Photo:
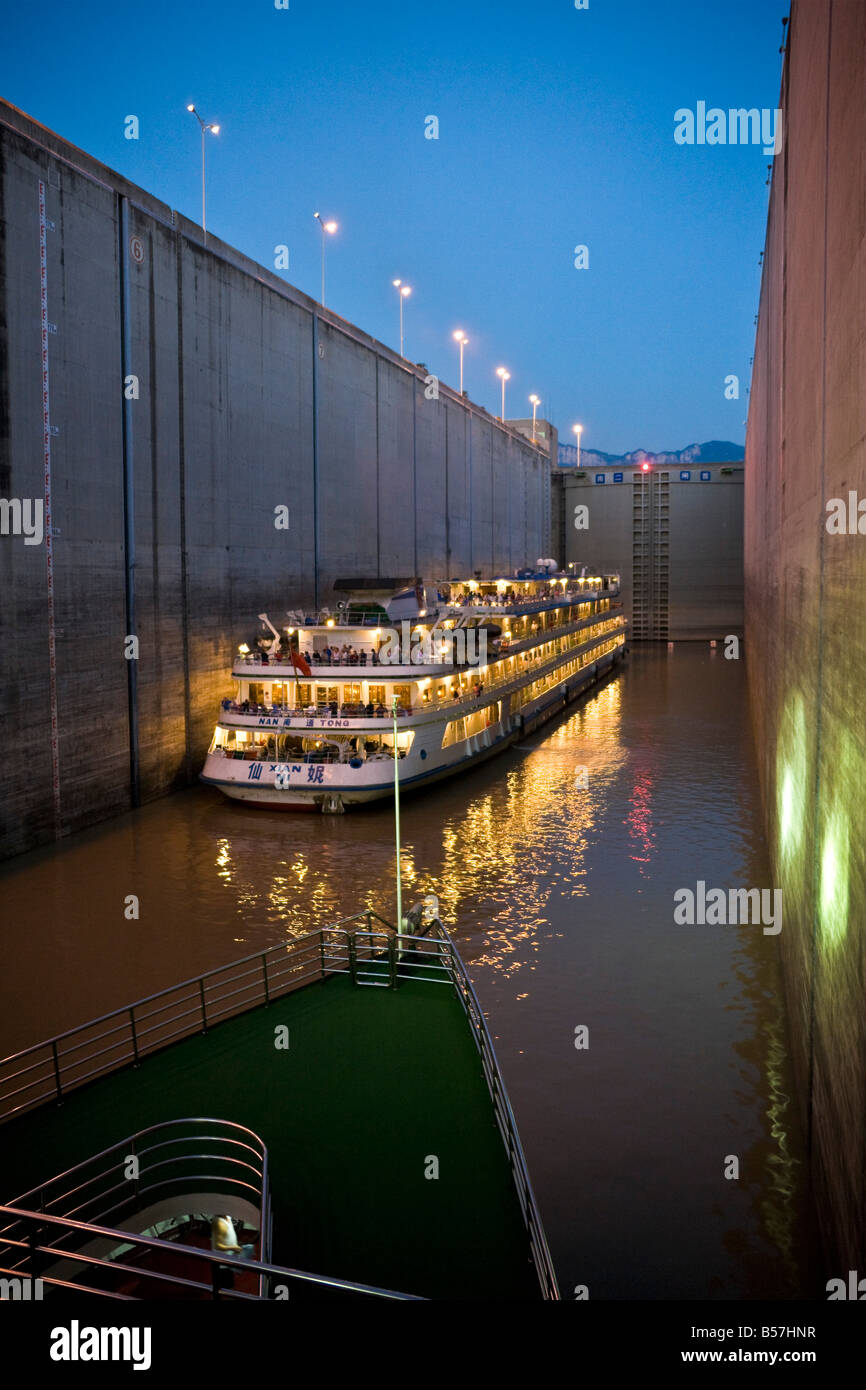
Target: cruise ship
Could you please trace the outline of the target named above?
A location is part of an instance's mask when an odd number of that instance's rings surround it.
[[[379,602],[358,589],[331,609],[312,614],[291,613],[281,632],[264,613],[258,616],[270,633],[252,650],[242,643],[232,673],[236,685],[233,697],[224,700],[201,777],[227,796],[266,808],[311,809],[333,812],[393,795],[396,777],[402,790],[412,791],[476,765],[547,720],[622,661],[627,646],[618,574],[588,575],[537,569],[487,580],[465,579],[425,586],[419,579]]]

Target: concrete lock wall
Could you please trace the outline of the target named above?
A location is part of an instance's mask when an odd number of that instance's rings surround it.
[[[332,601],[337,577],[442,577],[507,572],[549,553],[549,461],[544,452],[444,385],[426,382],[427,374],[232,249],[145,193],[11,107],[0,104],[0,498],[43,499],[45,432],[48,427],[53,534],[49,544],[26,544],[23,535],[0,536],[0,700],[7,753],[0,770],[0,856],[16,853],[183,785],[194,778],[204,757],[237,643],[250,637],[263,610],[281,624],[288,608]],[[45,246],[48,390],[43,421],[40,237]],[[124,657],[126,635],[139,638],[138,661]],[[275,507],[289,507],[289,529],[275,527]],[[137,377],[137,399],[124,401],[125,377]],[[48,595],[52,571],[54,663]]]
[[[553,472],[553,531],[566,562],[589,566],[591,571],[620,570],[624,608],[634,640],[681,640],[716,639],[743,632],[743,464],[734,462],[691,468],[655,464],[646,474],[638,465],[584,470],[560,469]],[[582,506],[588,510],[580,517],[574,509]]]
[[[862,831],[866,782],[866,534],[828,531],[829,503],[866,498],[866,168],[862,152],[866,149],[866,7],[858,0],[835,0],[826,4],[794,4],[782,90],[785,142],[774,166],[747,437],[745,541],[747,662],[755,732],[776,884],[783,889],[782,953],[800,1095],[808,1125],[813,1181],[830,1276],[845,1277],[850,1268],[866,1274],[866,960],[863,907],[866,897],[866,850]]]

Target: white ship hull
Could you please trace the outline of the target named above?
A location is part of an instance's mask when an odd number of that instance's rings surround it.
[[[351,764],[346,762],[279,762],[231,757],[218,752],[209,753],[200,778],[232,799],[268,809],[337,811],[394,796],[394,758],[381,755]],[[624,654],[624,644],[548,689],[539,698],[512,715],[507,694],[499,703],[501,717],[463,741],[442,748],[445,725],[459,710],[400,722],[414,735],[410,749],[398,759],[400,789],[402,794],[425,787],[479,764],[553,717],[620,662]],[[342,734],[381,735],[391,724],[380,719],[342,719],[252,716],[248,724],[258,732],[323,733],[339,729]]]

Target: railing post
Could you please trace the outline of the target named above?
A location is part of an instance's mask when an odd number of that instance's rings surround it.
[[[388,940],[387,947],[388,953],[389,975],[389,985],[392,989],[397,987],[397,938],[391,936]]]
[[[204,982],[203,978],[199,978],[199,987],[201,1004],[202,1020],[203,1025],[202,1030],[205,1034],[207,1031],[207,1026],[206,1007]]]
[[[31,1280],[35,1281],[37,1277],[37,1226],[34,1220],[28,1221],[27,1235],[27,1239],[29,1250],[29,1267]]]
[[[324,929],[320,928],[319,931],[320,958],[320,966],[322,979],[326,978],[325,961]]]
[[[263,977],[265,997],[265,1002],[267,1006],[270,1003],[267,964],[267,956],[263,952],[261,957],[263,968]]]
[[[53,1041],[51,1045],[52,1049],[54,1066],[56,1093],[58,1103],[62,1103],[63,1097],[57,1042]]]
[[[134,1008],[130,1006],[129,1013],[132,1039],[134,1058],[134,1066],[138,1066],[139,1062],[136,1027],[135,1023]]]
[[[357,963],[356,938],[354,932],[347,932],[350,977],[353,983],[357,985]]]

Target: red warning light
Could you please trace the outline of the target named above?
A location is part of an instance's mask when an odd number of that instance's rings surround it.
[[[650,465],[647,461],[641,464],[641,471],[646,472],[650,470]]]

